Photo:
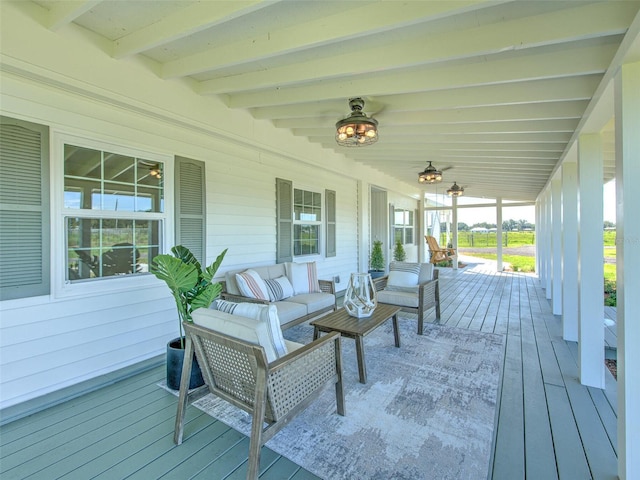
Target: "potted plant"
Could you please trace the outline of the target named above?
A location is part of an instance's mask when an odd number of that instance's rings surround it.
[[[179,245],[171,248],[172,255],[166,254],[157,255],[153,258],[150,270],[156,277],[166,282],[176,302],[179,324],[179,337],[169,342],[167,346],[167,385],[174,390],[179,389],[182,366],[184,359],[184,336],[182,322],[192,322],[191,313],[198,308],[208,308],[221,292],[222,288],[221,284],[213,281],[215,274],[223,260],[227,249],[222,252],[211,265],[203,269],[193,253],[186,247]],[[194,357],[194,365],[189,388],[194,388],[204,384],[200,370]]]
[[[384,256],[382,248],[382,241],[378,240],[373,241],[373,245],[370,257],[370,269],[368,273],[370,274],[372,279],[382,277],[385,271],[385,265]]]
[[[406,260],[406,253],[402,243],[399,239],[396,242],[393,254],[395,262],[396,261],[397,261],[401,262]]]

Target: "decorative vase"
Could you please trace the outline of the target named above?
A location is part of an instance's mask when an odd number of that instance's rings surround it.
[[[376,290],[370,274],[366,273],[352,273],[350,279],[343,303],[345,309],[349,315],[358,318],[366,318],[371,316],[377,305],[377,299]]]
[[[181,347],[180,338],[176,338],[167,344],[166,371],[166,376],[167,386],[174,390],[179,390],[185,350]],[[196,388],[205,384],[202,373],[196,358],[194,355],[191,361],[193,362],[192,367],[189,385],[189,389]]]

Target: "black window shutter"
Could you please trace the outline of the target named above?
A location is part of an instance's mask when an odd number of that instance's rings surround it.
[[[333,257],[337,255],[336,240],[336,192],[331,190],[325,190],[325,200],[326,212],[325,216],[326,220],[326,251],[325,253],[326,257]]]
[[[0,117],[0,300],[22,298],[50,294],[50,223],[49,200],[49,156],[48,127],[12,119],[7,117]]]
[[[293,190],[292,181],[276,178],[276,212],[277,228],[276,263],[281,263],[293,261]]]
[[[205,180],[205,166],[204,162],[176,156],[175,177],[175,183],[176,203],[175,207],[176,245],[182,245],[190,249],[199,262],[204,265],[206,261],[206,203]]]

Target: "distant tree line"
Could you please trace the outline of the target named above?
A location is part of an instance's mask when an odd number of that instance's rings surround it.
[[[535,231],[535,225],[523,219],[519,220],[510,219],[502,222],[502,231]],[[488,230],[497,228],[497,225],[495,224],[484,222],[477,223],[470,226],[463,222],[458,222],[458,231],[470,231],[474,228],[485,228]]]

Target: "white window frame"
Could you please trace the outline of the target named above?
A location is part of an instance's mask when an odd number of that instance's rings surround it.
[[[401,208],[394,208],[394,224],[393,245],[395,245],[396,237],[396,230],[402,229],[402,245],[411,245],[415,244],[416,240],[416,216],[415,211],[409,209]],[[413,233],[413,242],[406,242],[406,231],[411,229]],[[404,219],[403,223],[401,224],[396,223],[396,215],[401,212],[402,212]],[[412,219],[412,223],[407,223],[410,216]]]
[[[324,238],[324,232],[326,224],[326,208],[324,204],[325,197],[323,192],[309,187],[297,186],[294,181],[292,189],[293,229],[293,251],[292,253],[294,261],[298,259],[310,260],[317,257],[321,258],[324,254],[324,246],[323,242]],[[300,190],[304,192],[309,192],[320,195],[320,211],[321,219],[320,221],[296,220],[295,215],[295,190]],[[295,255],[295,244],[296,240],[295,235],[295,229],[296,225],[313,225],[318,227],[318,253]]]
[[[125,291],[135,288],[157,287],[157,279],[152,275],[139,275],[107,277],[85,282],[71,282],[66,280],[66,231],[65,218],[71,216],[82,216],[83,210],[64,208],[64,145],[69,144],[81,147],[147,159],[164,165],[163,173],[164,187],[164,212],[160,213],[134,212],[92,211],[90,217],[116,218],[120,217],[128,219],[136,218],[160,220],[160,253],[166,252],[171,245],[172,239],[170,232],[174,232],[174,180],[173,176],[174,164],[173,156],[134,146],[117,144],[94,137],[90,138],[64,132],[51,132],[51,177],[52,181],[51,200],[52,237],[51,242],[52,249],[51,254],[52,264],[51,275],[52,295],[57,298],[97,295]]]

